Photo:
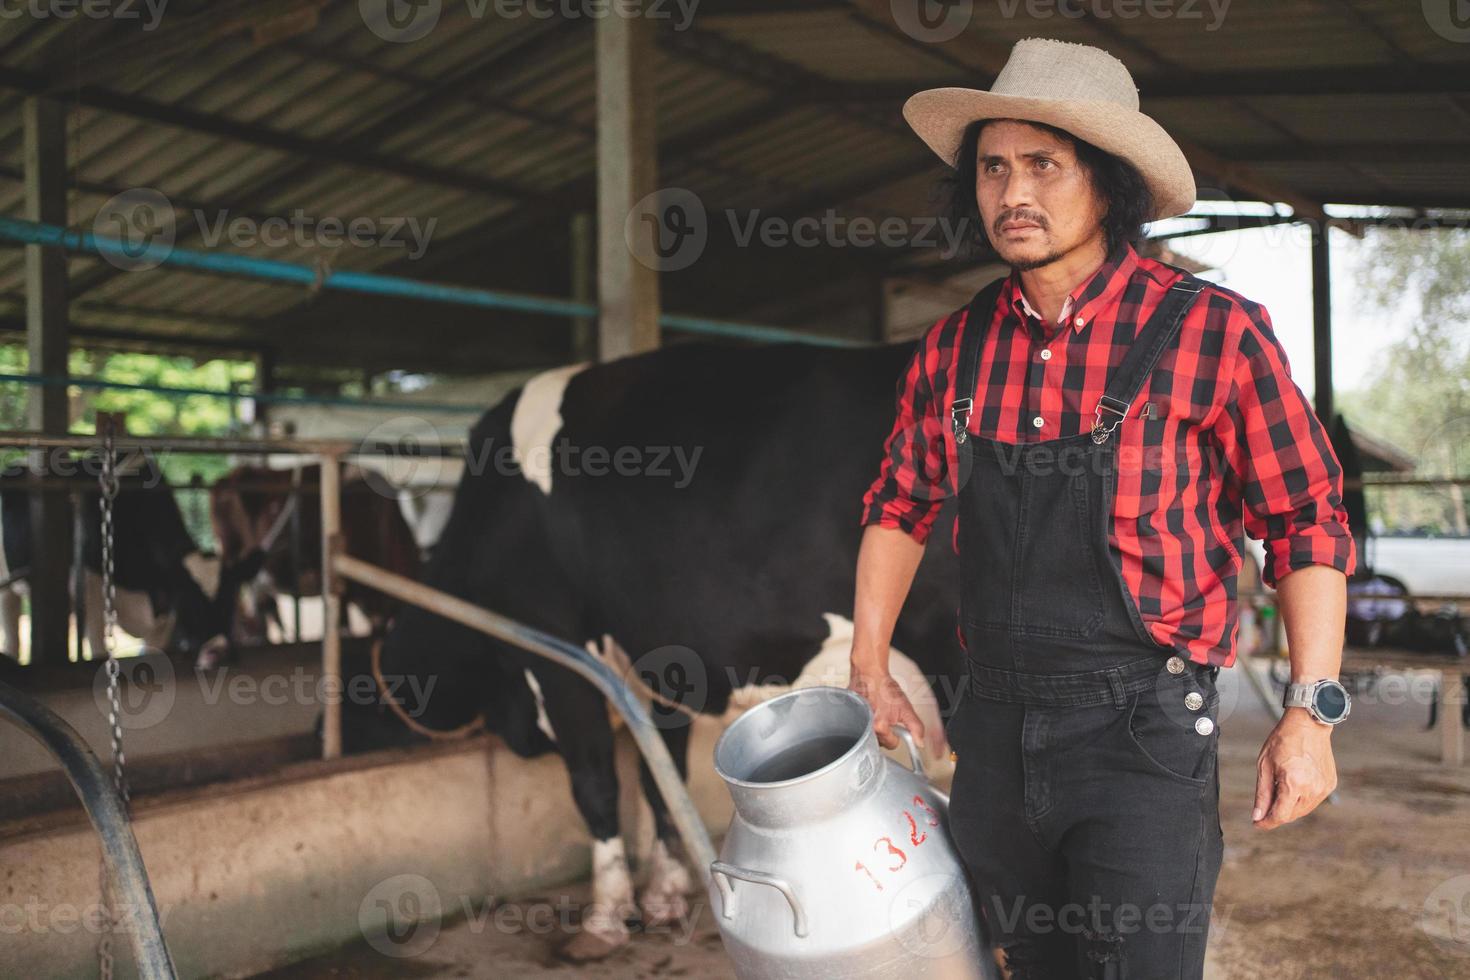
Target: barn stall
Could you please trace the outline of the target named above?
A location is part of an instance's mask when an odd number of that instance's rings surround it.
[[[103,451],[103,431],[76,436],[79,397],[131,383],[74,374],[73,349],[175,354],[252,364],[253,382],[226,390],[152,385],[159,397],[228,403],[232,422],[210,440],[114,434],[114,452],[198,453],[281,468],[318,463],[323,598],[288,596],[282,627],[218,673],[195,673],[193,652],[118,643],[119,682],[131,819],[179,976],[247,976],[312,958],[302,971],[350,961],[386,927],[373,902],[400,903],[404,922],[472,923],[478,903],[561,888],[588,873],[593,851],[557,758],[521,759],[491,735],[344,756],[336,702],[320,694],[371,657],[367,623],[340,624],[345,581],[363,580],[604,677],[581,637],[535,637],[491,610],[457,607],[335,550],[340,466],[385,466],[411,512],[453,492],[466,428],[510,389],[548,369],[706,339],[739,346],[792,342],[846,349],[911,339],[1005,269],[948,255],[924,230],[935,166],[899,119],[897,105],[922,86],[989,84],[1014,39],[1041,33],[1109,47],[1138,74],[1145,108],[1183,137],[1202,192],[1196,213],[1153,227],[1141,250],[1209,276],[1189,255],[1190,238],[1286,226],[1310,231],[1316,413],[1334,419],[1330,240],[1376,227],[1463,228],[1466,155],[1439,119],[1465,119],[1465,49],[1420,11],[1366,1],[1290,12],[1238,3],[1217,34],[1181,18],[1144,25],[975,10],[969,28],[946,40],[924,35],[882,4],[733,2],[691,17],[538,16],[449,3],[407,26],[362,4],[288,0],[276,3],[173,4],[156,22],[124,15],[66,17],[44,7],[2,25],[6,126],[5,327],[26,343],[26,365],[3,379],[24,393],[24,424],[5,444],[45,460],[30,473],[32,539],[57,543],[78,538],[58,463]],[[99,903],[98,846],[64,779],[42,751],[7,729],[0,855],[7,907],[6,975],[90,975],[99,931],[71,925]],[[38,548],[27,571],[25,642],[3,680],[48,705],[104,757],[113,755],[105,661],[82,639],[102,609],[72,602],[73,548]],[[735,711],[694,722],[684,840],[692,858],[730,823],[731,799],[713,767],[714,745]],[[657,190],[693,194],[709,237],[689,265],[649,260],[627,229]],[[823,217],[855,221],[910,216],[899,243],[741,241],[721,221]],[[654,849],[653,819],[638,792],[637,760],[660,752],[634,696],[617,747],[622,827],[636,865]],[[1459,685],[1442,684],[1449,706],[1429,745],[1450,768],[1438,796],[1463,816]],[[1450,674],[1436,662],[1366,652],[1365,672],[1388,664]],[[1361,483],[1387,493],[1426,478],[1370,474]],[[407,874],[429,882],[445,907],[427,907]],[[1366,118],[1369,105],[1397,121],[1393,140]],[[1458,601],[1469,586],[1424,591],[1423,602]],[[121,932],[107,953],[131,969]],[[1437,472],[1438,486],[1463,487],[1463,474]],[[1416,461],[1390,458],[1379,470],[1404,471]],[[367,233],[340,244],[356,218]]]

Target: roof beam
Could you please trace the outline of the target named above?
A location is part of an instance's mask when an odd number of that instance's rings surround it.
[[[573,21],[549,20],[528,28],[503,44],[491,45],[468,65],[441,78],[433,88],[401,104],[395,111],[347,137],[339,146],[369,147],[397,133],[403,126],[422,121],[424,114],[439,106],[452,93],[482,80],[494,71],[513,72],[515,66],[542,56],[547,47],[563,39],[564,31],[587,26],[588,18]],[[296,162],[274,169],[238,190],[239,197],[247,200],[270,191],[278,193],[281,187],[315,174],[315,162]],[[118,268],[98,267],[90,274],[72,281],[72,295],[77,296],[95,289],[123,272]],[[561,203],[554,194],[537,194],[525,200],[542,207],[560,207]],[[182,245],[193,237],[191,230],[180,228],[175,244]]]
[[[1423,67],[1413,68],[1377,65],[1322,69],[1292,69],[1243,72],[1174,73],[1167,71],[1136,75],[1143,104],[1205,99],[1333,97],[1397,95],[1470,95],[1470,72],[1462,68]],[[940,87],[987,87],[994,77],[934,78],[893,81],[863,82],[825,82],[791,94],[788,101],[795,103],[881,103],[900,102],[921,89]]]
[[[307,138],[261,124],[232,119],[97,86],[87,85],[69,90],[68,101],[98,110],[217,137],[316,161],[330,162],[357,169],[375,171],[457,190],[513,200],[534,199],[541,195],[531,188],[493,178],[451,170],[383,154],[359,138],[338,142]],[[46,75],[0,66],[0,86],[31,94],[50,92],[56,87]]]

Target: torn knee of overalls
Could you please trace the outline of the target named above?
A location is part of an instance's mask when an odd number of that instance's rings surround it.
[[[1117,980],[1123,976],[1122,969],[1124,954],[1123,937],[1109,930],[1095,931],[1084,928],[1084,949],[1089,969],[1088,980]]]

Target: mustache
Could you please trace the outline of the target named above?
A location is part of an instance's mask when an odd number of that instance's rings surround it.
[[[998,233],[1006,223],[1013,221],[1021,221],[1035,224],[1044,230],[1046,226],[1045,218],[1037,214],[1023,211],[1019,211],[1001,215],[994,224],[994,230]]]

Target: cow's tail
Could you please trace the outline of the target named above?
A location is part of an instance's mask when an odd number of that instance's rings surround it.
[[[443,741],[463,739],[484,730],[484,717],[478,714],[469,721],[453,729],[435,729],[424,725],[410,715],[390,692],[381,670],[381,654],[382,638],[378,637],[373,640],[370,657],[372,673],[380,698],[404,725],[417,734],[432,740]]]

